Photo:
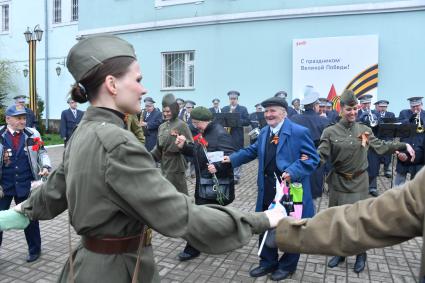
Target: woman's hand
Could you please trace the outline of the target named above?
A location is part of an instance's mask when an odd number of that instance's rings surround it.
[[[215,164],[208,164],[208,169],[209,173],[213,174],[217,173],[217,169],[216,168],[214,165]]]
[[[229,156],[224,156],[222,162],[223,163],[230,163],[231,161]]]
[[[178,148],[182,149],[183,148],[186,141],[186,137],[183,135],[178,135],[176,138],[175,144],[176,144]]]
[[[415,158],[415,152],[411,145],[410,144],[406,144],[406,149],[410,155],[411,156],[411,160],[409,161],[413,162]]]

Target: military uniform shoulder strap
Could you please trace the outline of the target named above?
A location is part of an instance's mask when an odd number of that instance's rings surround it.
[[[99,138],[103,146],[106,150],[107,152],[111,152],[113,150],[118,146],[125,143],[129,140],[127,136],[127,134],[132,134],[131,132],[121,128],[113,124],[112,124],[104,122],[95,127],[95,132],[96,134]]]

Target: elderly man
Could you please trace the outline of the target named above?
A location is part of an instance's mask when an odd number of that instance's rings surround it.
[[[161,111],[155,107],[155,101],[150,97],[146,97],[144,100],[145,106],[145,110],[143,114],[143,121],[139,124],[143,128],[145,139],[145,146],[148,151],[151,151],[155,146],[157,142],[158,129],[161,124],[163,120]]]
[[[77,102],[76,102],[70,98],[67,100],[68,106],[69,104],[69,109],[62,111],[60,125],[60,135],[64,141],[65,145],[71,136],[75,128],[79,123],[84,113],[83,111],[77,109]]]
[[[298,98],[294,98],[296,99],[293,99],[291,103],[294,109],[297,113],[298,114],[302,114],[300,99]]]
[[[24,95],[19,95],[14,97],[16,106],[24,107],[24,108],[26,112],[26,125],[27,127],[36,128],[37,124],[37,120],[33,111],[25,106],[26,98],[28,98]]]
[[[231,162],[234,168],[258,158],[259,164],[257,184],[258,184],[258,193],[256,207],[256,211],[266,211],[274,199],[276,188],[276,181],[275,176],[279,176],[286,181],[297,182],[301,183],[303,187],[303,207],[302,218],[314,216],[314,210],[310,187],[310,175],[316,168],[319,161],[319,157],[308,129],[305,128],[286,119],[288,106],[286,101],[281,98],[274,97],[261,102],[262,106],[265,107],[265,118],[268,125],[262,129],[256,143],[229,156],[224,158],[223,162]],[[300,254],[286,253],[278,260],[278,250],[264,247],[260,255],[260,265],[249,272],[252,277],[259,277],[272,273],[271,280],[282,280],[288,277],[296,271],[297,266]],[[301,155],[308,155],[308,160],[300,159]],[[261,243],[262,237],[259,238]]]
[[[12,199],[17,204],[27,199],[30,195],[31,181],[38,180],[43,176],[47,176],[51,167],[50,161],[46,151],[43,146],[38,131],[32,128],[26,127],[26,117],[27,113],[24,107],[20,105],[12,105],[6,109],[6,121],[7,125],[0,127],[0,137],[1,141],[0,148],[0,153],[2,157],[0,163],[0,170],[2,193],[2,197],[0,200],[0,210],[5,210],[9,209]],[[28,262],[33,262],[39,258],[41,250],[41,242],[39,225],[38,221],[32,221],[24,231],[29,250],[29,254],[26,260]],[[2,234],[0,231],[0,246],[2,241]]]

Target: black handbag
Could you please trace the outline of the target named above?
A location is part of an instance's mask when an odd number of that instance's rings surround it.
[[[214,200],[223,205],[228,204],[232,201],[230,198],[231,194],[230,189],[230,178],[218,178],[218,186],[214,186],[214,182],[213,178],[204,178],[200,177],[200,184],[198,192],[199,197],[205,199],[210,200]]]

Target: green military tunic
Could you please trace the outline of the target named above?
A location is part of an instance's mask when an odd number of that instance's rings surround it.
[[[369,249],[394,245],[421,235],[424,243],[425,241],[425,169],[422,169],[413,180],[403,185],[398,189],[389,190],[377,198],[372,198],[358,202],[353,205],[348,205],[327,209],[317,214],[314,218],[298,220],[288,217],[280,221],[276,233],[276,241],[279,248],[285,252],[347,256],[362,253]],[[425,246],[422,246],[420,277],[419,282],[423,282],[425,274]]]
[[[145,138],[144,133],[142,127],[139,126],[139,122],[137,117],[138,116],[134,114],[132,115],[128,115],[127,120],[127,129],[133,133],[140,142],[144,144],[145,142]]]
[[[369,183],[367,170],[368,164],[367,157],[367,153],[370,147],[378,154],[383,154],[392,153],[397,150],[403,150],[407,147],[405,143],[385,141],[379,139],[374,136],[372,130],[365,125],[357,122],[351,123],[342,118],[337,124],[327,127],[322,134],[318,149],[321,159],[321,164],[325,164],[326,160],[330,160],[333,168],[326,180],[330,193],[329,202],[329,206],[334,206],[352,203],[362,199],[368,198],[368,189]],[[360,136],[364,133],[369,133],[368,141],[363,148],[362,144],[362,140]],[[348,179],[342,175],[354,175],[352,179]]]
[[[96,238],[115,237],[126,237],[140,234],[144,223],[165,236],[183,238],[199,250],[209,253],[223,253],[242,246],[248,242],[254,233],[263,233],[270,225],[264,213],[243,213],[231,208],[219,206],[195,206],[189,197],[176,191],[172,184],[163,177],[160,171],[155,165],[151,155],[132,133],[124,129],[124,121],[114,113],[101,108],[89,107],[65,150],[63,163],[50,175],[47,182],[39,189],[32,193],[31,197],[22,205],[23,212],[32,219],[46,220],[51,219],[68,209],[71,223],[77,234]],[[108,255],[91,252],[80,245],[74,253],[74,261],[76,282],[130,282],[137,258],[136,253],[129,253]],[[151,247],[144,247],[138,282],[159,282],[159,277],[157,272]],[[59,279],[60,282],[67,282],[70,263],[66,263]]]
[[[161,169],[163,174],[175,187],[178,191],[187,195],[188,195],[188,190],[185,175],[185,171],[187,168],[187,164],[183,154],[179,152],[180,150],[175,143],[176,137],[171,135],[172,131],[176,132],[180,135],[185,135],[187,142],[193,142],[193,139],[190,130],[185,122],[177,118],[174,118],[161,124],[158,131],[158,138],[156,146],[151,152],[156,161],[161,161]]]

